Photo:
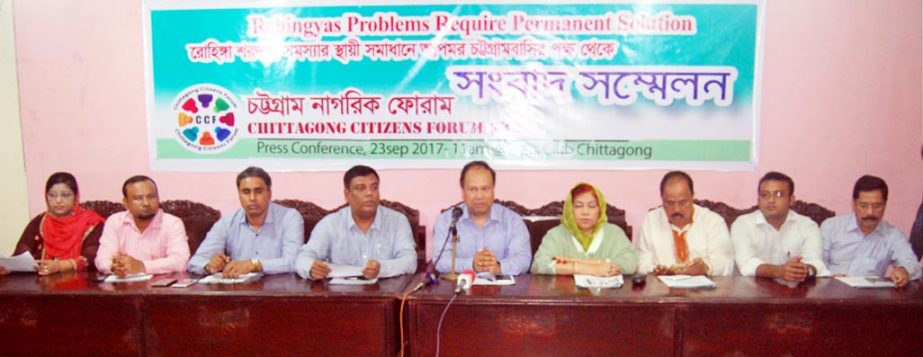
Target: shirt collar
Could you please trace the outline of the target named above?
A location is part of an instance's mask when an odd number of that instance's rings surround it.
[[[774,229],[776,228],[770,224],[766,219],[763,213],[757,208],[756,213],[755,221],[756,225],[763,225],[771,227]],[[785,220],[780,228],[786,226],[790,222],[794,221],[793,215],[794,217],[795,212],[790,209],[788,210]]]
[[[488,222],[495,221],[499,222],[501,218],[500,216],[501,214],[500,209],[497,209],[497,203],[491,204]],[[471,220],[467,204],[462,204],[458,205],[462,208],[463,213],[459,220],[466,220],[471,221]],[[451,209],[447,211],[451,212]]]
[[[162,209],[158,209],[157,213],[156,213],[151,222],[146,228],[157,228],[161,227],[163,219],[163,214],[164,214]],[[137,229],[138,228],[135,223],[134,218],[131,212],[126,210],[123,218],[121,223],[129,225]]]
[[[380,230],[381,222],[380,224],[381,219],[380,219],[382,212],[382,207],[380,203],[376,208],[375,218],[373,220],[372,224],[369,229],[369,231],[376,230],[376,231]],[[347,226],[348,230],[354,227],[358,228],[357,224],[353,215],[351,207],[348,205],[342,209],[348,217],[346,221]]]
[[[267,215],[263,223],[264,227],[267,224],[272,224],[274,221],[274,212],[273,207],[274,203],[270,202],[267,208]],[[247,220],[247,215],[245,209],[241,208],[241,220],[240,225],[250,226]]]
[[[854,231],[858,233],[864,237],[867,236],[871,236],[877,233],[881,235],[882,226],[884,223],[884,219],[880,220],[873,231],[867,235],[863,233],[859,227],[858,222],[858,218],[854,212],[851,215],[851,219],[848,221],[846,229],[848,231]]]

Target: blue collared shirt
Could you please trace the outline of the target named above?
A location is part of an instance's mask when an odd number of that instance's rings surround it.
[[[501,275],[517,275],[528,272],[532,259],[529,233],[520,215],[501,205],[494,203],[491,207],[489,220],[482,228],[478,228],[470,218],[467,206],[461,203],[463,213],[456,225],[459,237],[456,262],[456,272],[462,272],[468,269],[473,269],[473,258],[475,253],[486,247],[500,260]],[[436,265],[437,271],[445,273],[451,270],[451,242],[446,243],[448,236],[448,229],[451,222],[451,210],[447,210],[440,215],[435,223],[434,234],[433,260],[439,256],[440,250],[445,250]]]
[[[299,248],[304,243],[304,221],[302,216],[297,210],[285,207],[274,203],[270,203],[265,221],[259,231],[255,231],[247,222],[245,210],[239,209],[232,215],[223,217],[214,224],[188,264],[188,271],[199,274],[205,274],[204,268],[214,254],[224,252],[233,260],[259,259],[265,274],[291,273],[294,260]]]
[[[403,274],[410,274],[416,272],[417,256],[411,228],[406,216],[392,209],[379,205],[373,222],[367,233],[362,231],[356,224],[349,206],[344,207],[339,210],[324,217],[313,229],[309,242],[300,248],[295,263],[295,271],[303,278],[310,279],[310,270],[315,260],[320,259],[335,264],[364,267],[369,260],[377,260],[380,264],[379,278],[385,278]]]
[[[907,239],[901,231],[884,220],[880,221],[877,227],[867,236],[863,234],[858,225],[855,214],[851,213],[827,219],[821,226],[823,237],[823,256],[824,262],[830,271],[835,274],[844,274],[850,276],[884,276],[890,264],[905,268],[910,275],[910,279],[919,279],[921,275],[920,263],[915,256]]]

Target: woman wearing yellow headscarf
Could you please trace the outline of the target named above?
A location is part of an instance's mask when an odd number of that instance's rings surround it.
[[[569,193],[564,204],[561,224],[548,231],[535,255],[531,270],[531,274],[554,274],[565,275],[582,274],[600,276],[610,276],[618,274],[633,274],[636,269],[638,257],[622,229],[614,224],[609,224],[604,211],[606,206],[605,199],[600,191],[588,183],[579,183]]]

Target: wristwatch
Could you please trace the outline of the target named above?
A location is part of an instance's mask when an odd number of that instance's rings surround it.
[[[258,271],[262,270],[261,265],[259,259],[255,258],[251,258],[253,259],[250,259],[250,263],[255,267],[256,267]]]

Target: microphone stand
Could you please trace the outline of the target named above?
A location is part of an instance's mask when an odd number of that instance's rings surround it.
[[[451,262],[451,268],[450,272],[442,275],[443,278],[450,281],[456,281],[458,276],[456,269],[457,244],[459,240],[456,227],[450,227],[452,239]]]

